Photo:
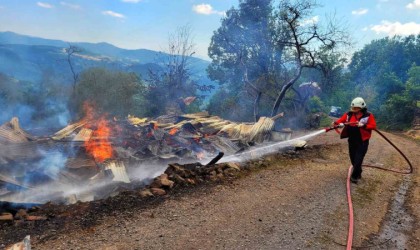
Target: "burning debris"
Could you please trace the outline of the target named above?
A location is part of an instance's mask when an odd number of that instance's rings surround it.
[[[196,183],[203,179],[214,179],[226,169],[211,169],[211,165],[207,167],[197,163],[194,168],[212,170],[198,179],[190,178],[195,175],[185,170],[182,174],[169,170],[178,169],[178,165],[172,164],[166,171],[166,177],[160,177],[158,183],[153,178],[163,173],[167,164],[173,162],[180,164],[201,161],[207,161],[215,157],[221,159],[220,152],[232,155],[242,151],[251,146],[269,140],[279,140],[290,139],[291,130],[283,133],[273,131],[275,120],[283,115],[271,118],[261,117],[257,123],[236,123],[212,116],[205,112],[181,115],[166,115],[153,119],[130,116],[123,120],[107,119],[96,115],[91,108],[87,108],[88,112],[85,118],[60,130],[51,136],[43,137],[33,137],[21,129],[17,117],[0,127],[0,201],[20,203],[44,203],[50,201],[65,203],[71,203],[107,197],[125,188],[143,187],[151,182],[150,190],[143,192],[154,195],[160,194],[177,182]]]

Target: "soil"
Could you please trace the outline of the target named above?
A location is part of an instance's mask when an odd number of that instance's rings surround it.
[[[39,214],[48,216],[49,220],[0,225],[0,247],[23,240],[26,235],[31,235],[32,249],[248,249],[345,249],[348,223],[348,212],[346,194],[346,180],[349,163],[346,140],[340,140],[334,131],[312,139],[306,149],[301,151],[275,154],[247,163],[250,168],[233,177],[220,181],[206,183],[191,187],[175,188],[168,195],[139,200],[138,191],[129,191],[105,200],[68,206],[47,204],[39,210]],[[355,217],[353,246],[375,249],[416,249],[420,244],[420,176],[418,170],[420,155],[420,146],[418,142],[400,135],[385,133],[408,157],[415,168],[414,174],[407,176],[369,168],[364,168],[362,181],[351,186]],[[365,164],[381,164],[386,168],[408,169],[404,159],[378,135],[373,134]]]

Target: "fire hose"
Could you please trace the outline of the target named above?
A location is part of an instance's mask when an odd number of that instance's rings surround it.
[[[353,206],[351,196],[350,180],[352,172],[353,167],[354,166],[350,165],[348,172],[346,183],[346,191],[348,204],[349,216],[348,230],[347,241],[346,249],[349,250],[352,248],[353,233],[354,225]],[[379,169],[396,173],[403,174],[413,174],[413,167],[411,163],[404,153],[394,144],[381,132],[376,129],[374,130],[384,139],[395,149],[396,149],[409,165],[409,171],[402,171],[394,169],[389,169],[377,166],[369,165],[361,165],[366,167]],[[338,129],[339,125],[324,129],[328,132],[334,129],[338,133],[340,133]],[[351,125],[356,123],[345,123],[345,125]]]

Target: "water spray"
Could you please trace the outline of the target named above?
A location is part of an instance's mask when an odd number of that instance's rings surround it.
[[[277,152],[282,149],[289,147],[294,147],[303,141],[306,141],[314,137],[327,132],[326,128],[316,131],[306,135],[289,140],[266,145],[259,146],[243,152],[225,157],[221,162],[231,162],[229,161],[241,162],[261,157],[270,154]]]

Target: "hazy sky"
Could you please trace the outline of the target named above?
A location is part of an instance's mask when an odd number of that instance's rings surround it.
[[[229,8],[238,5],[239,0],[63,0],[0,0],[0,31],[11,31],[22,34],[46,38],[63,40],[73,42],[107,42],[122,48],[133,49],[144,48],[156,50],[164,50],[169,34],[179,27],[190,23],[195,39],[197,56],[207,59],[207,48],[214,30],[220,26],[220,20]],[[321,7],[316,10],[311,20],[322,22],[326,16],[335,13],[336,18],[348,26],[354,40],[358,42],[355,49],[361,48],[365,44],[374,39],[397,34],[403,35],[414,34],[420,34],[420,0],[319,0]]]

